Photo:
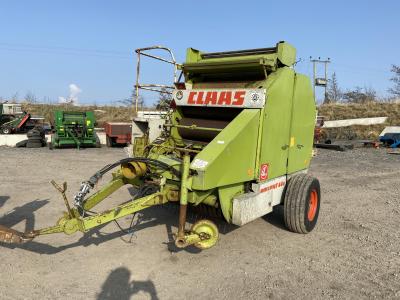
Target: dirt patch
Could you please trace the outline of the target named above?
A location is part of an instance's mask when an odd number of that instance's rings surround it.
[[[122,234],[113,223],[85,234],[43,236],[23,246],[0,245],[2,272],[0,283],[0,299],[7,299],[194,299],[286,299],[290,298],[303,299],[333,298],[337,299],[384,298],[400,298],[400,195],[399,176],[400,156],[386,154],[384,149],[358,149],[341,153],[321,149],[313,160],[310,172],[320,179],[322,188],[322,206],[319,222],[315,230],[307,235],[293,234],[284,228],[281,209],[240,228],[220,223],[221,238],[217,246],[206,251],[191,249],[177,251],[171,243],[172,233],[176,231],[177,215],[174,207],[154,207],[137,215],[138,221],[133,236]],[[78,190],[80,181],[87,178],[104,165],[124,157],[123,149],[88,149],[79,151],[72,149],[61,150],[0,148],[0,224],[14,227],[20,230],[49,226],[55,223],[64,209],[62,200],[49,183],[51,179],[69,182],[68,193],[70,197]],[[121,190],[114,194],[104,207],[129,199],[129,191]],[[121,221],[123,226],[129,224],[130,217]]]

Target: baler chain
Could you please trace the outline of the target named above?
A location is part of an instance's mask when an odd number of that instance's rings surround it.
[[[196,206],[189,206],[191,211],[201,216],[208,217],[217,218],[221,218],[223,217],[222,212],[220,208],[213,207],[205,204],[200,204]]]

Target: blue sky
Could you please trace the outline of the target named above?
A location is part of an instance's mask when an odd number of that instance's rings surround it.
[[[69,96],[69,85],[75,84],[83,91],[78,95],[80,103],[110,103],[129,97],[135,81],[135,57],[132,52],[135,48],[153,45],[164,45],[171,48],[180,62],[184,60],[187,46],[207,51],[217,51],[274,46],[277,41],[284,40],[293,44],[298,49],[298,58],[304,59],[297,66],[297,71],[311,75],[312,69],[309,57],[331,58],[332,62],[329,66],[329,73],[336,71],[341,88],[345,89],[357,86],[375,88],[380,96],[388,96],[386,91],[390,86],[390,64],[400,64],[400,40],[399,36],[400,22],[400,1],[328,1],[267,1],[117,1],[10,1],[0,0],[0,97],[8,98],[17,93],[21,99],[29,90],[41,101],[45,96],[57,102],[60,96]],[[143,82],[169,83],[171,77],[171,68],[145,61],[143,65]],[[145,99],[149,105],[156,97],[146,94]]]

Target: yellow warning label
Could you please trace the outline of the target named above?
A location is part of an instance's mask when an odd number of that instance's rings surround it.
[[[295,143],[295,137],[291,137],[290,140],[290,147],[293,147]]]

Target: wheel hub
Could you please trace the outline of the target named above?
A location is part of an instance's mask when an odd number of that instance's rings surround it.
[[[197,247],[198,248],[203,249],[207,249],[212,247],[217,243],[219,236],[219,232],[217,227],[212,221],[203,219],[205,220],[200,220],[193,224],[190,231],[199,235],[201,241],[198,242],[193,245]]]
[[[309,207],[307,217],[310,222],[314,220],[317,211],[318,205],[318,195],[316,190],[312,190],[310,194],[309,203]]]

